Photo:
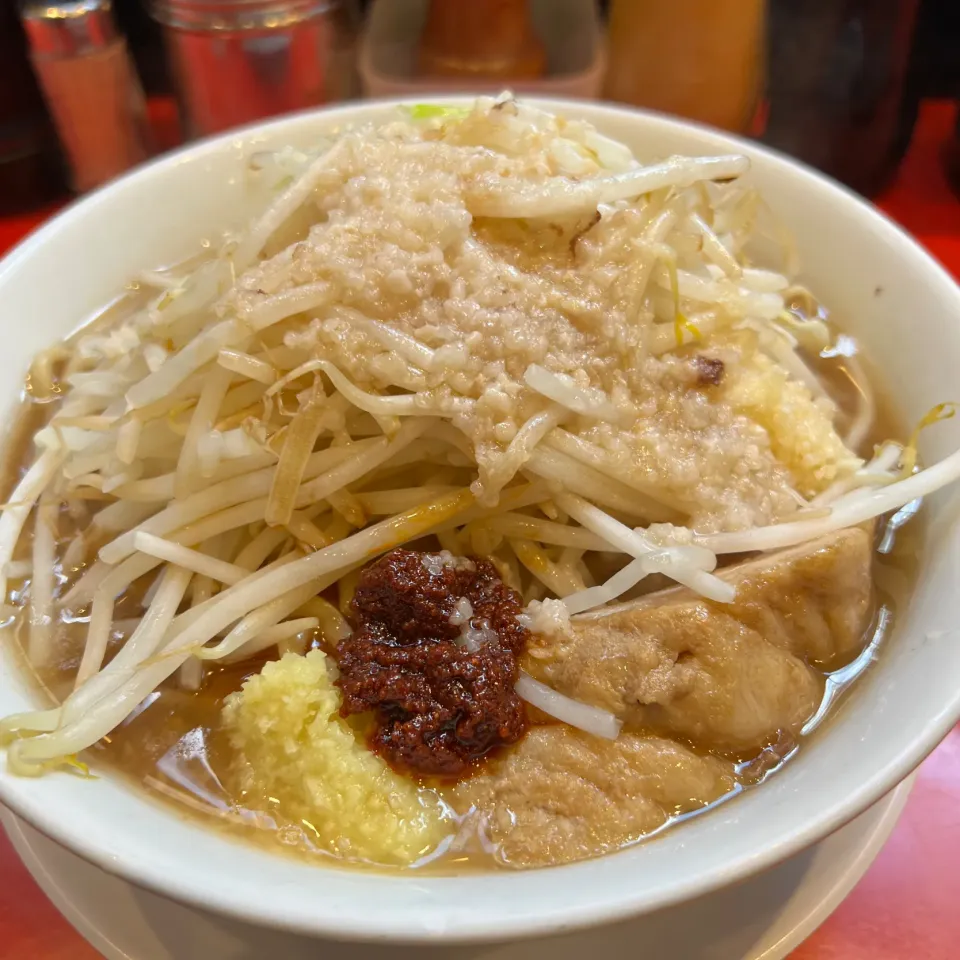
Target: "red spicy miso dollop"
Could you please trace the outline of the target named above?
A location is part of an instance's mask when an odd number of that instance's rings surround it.
[[[503,583],[490,561],[396,549],[363,570],[351,607],[357,630],[339,646],[339,667],[343,717],[374,710],[375,727],[371,737],[372,748],[396,769],[421,777],[460,778],[495,748],[518,741],[527,729],[525,707],[514,691],[520,656],[528,635],[516,618],[521,609],[519,596]]]

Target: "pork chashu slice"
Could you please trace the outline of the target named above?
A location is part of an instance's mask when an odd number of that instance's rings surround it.
[[[858,653],[873,615],[872,564],[873,529],[860,527],[840,531],[817,541],[724,569],[719,575],[737,584],[737,599],[729,606],[705,601],[685,589],[668,590],[631,603],[574,618],[569,635],[533,637],[522,666],[536,678],[575,699],[604,708],[624,720],[624,730],[650,732],[691,742],[695,748],[749,757],[784,734],[795,735],[820,704],[824,672],[846,663]]]

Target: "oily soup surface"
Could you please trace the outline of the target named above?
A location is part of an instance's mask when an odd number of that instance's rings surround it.
[[[96,772],[111,771],[183,814],[198,817],[212,828],[276,848],[277,840],[293,853],[325,856],[324,852],[311,847],[309,830],[301,824],[284,823],[283,818],[264,817],[260,811],[247,811],[231,770],[237,759],[223,725],[222,710],[225,699],[264,666],[261,658],[208,670],[200,691],[183,691],[172,681],[150,696],[145,708],[94,747],[86,758]],[[869,644],[881,616],[890,617],[883,632],[889,632],[898,606],[906,602],[915,578],[920,532],[915,523],[899,530],[889,552],[874,554],[873,573],[877,587],[877,614],[862,642]],[[70,691],[84,641],[84,622],[60,623],[60,660],[37,673],[46,698],[61,699]],[[748,787],[773,771],[794,748],[812,749],[824,726],[822,722],[813,731],[795,741],[775,744],[773,749],[734,754],[742,769],[739,780]],[[494,851],[477,842],[427,861],[421,868],[438,872],[489,868],[499,863]],[[847,663],[830,662],[828,675],[839,681],[824,704],[826,721],[845,700],[845,693],[870,661],[853,655]],[[731,752],[697,744],[695,737],[686,742],[707,755],[714,751],[725,760]],[[743,787],[733,778],[718,795],[730,797]],[[440,787],[440,792],[456,803],[456,787]],[[675,820],[687,815],[677,810]]]

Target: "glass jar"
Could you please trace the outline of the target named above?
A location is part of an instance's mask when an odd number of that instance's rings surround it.
[[[153,0],[152,14],[162,24],[171,73],[177,93],[185,135],[192,137],[207,135],[265,118],[351,97],[354,92],[354,54],[358,17],[355,0]]]

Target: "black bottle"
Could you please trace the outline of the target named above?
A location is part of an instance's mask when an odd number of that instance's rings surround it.
[[[113,10],[120,31],[126,37],[129,50],[136,66],[137,72],[147,96],[170,95],[172,90],[163,46],[161,30],[157,21],[150,16],[145,0],[113,0]]]
[[[919,0],[771,0],[768,93],[770,110],[764,141],[813,165],[868,196],[876,194],[889,182],[909,144],[919,98],[911,81],[910,64]]]
[[[66,184],[57,139],[27,57],[26,42],[15,4],[0,0],[0,215],[28,210],[66,194]]]

